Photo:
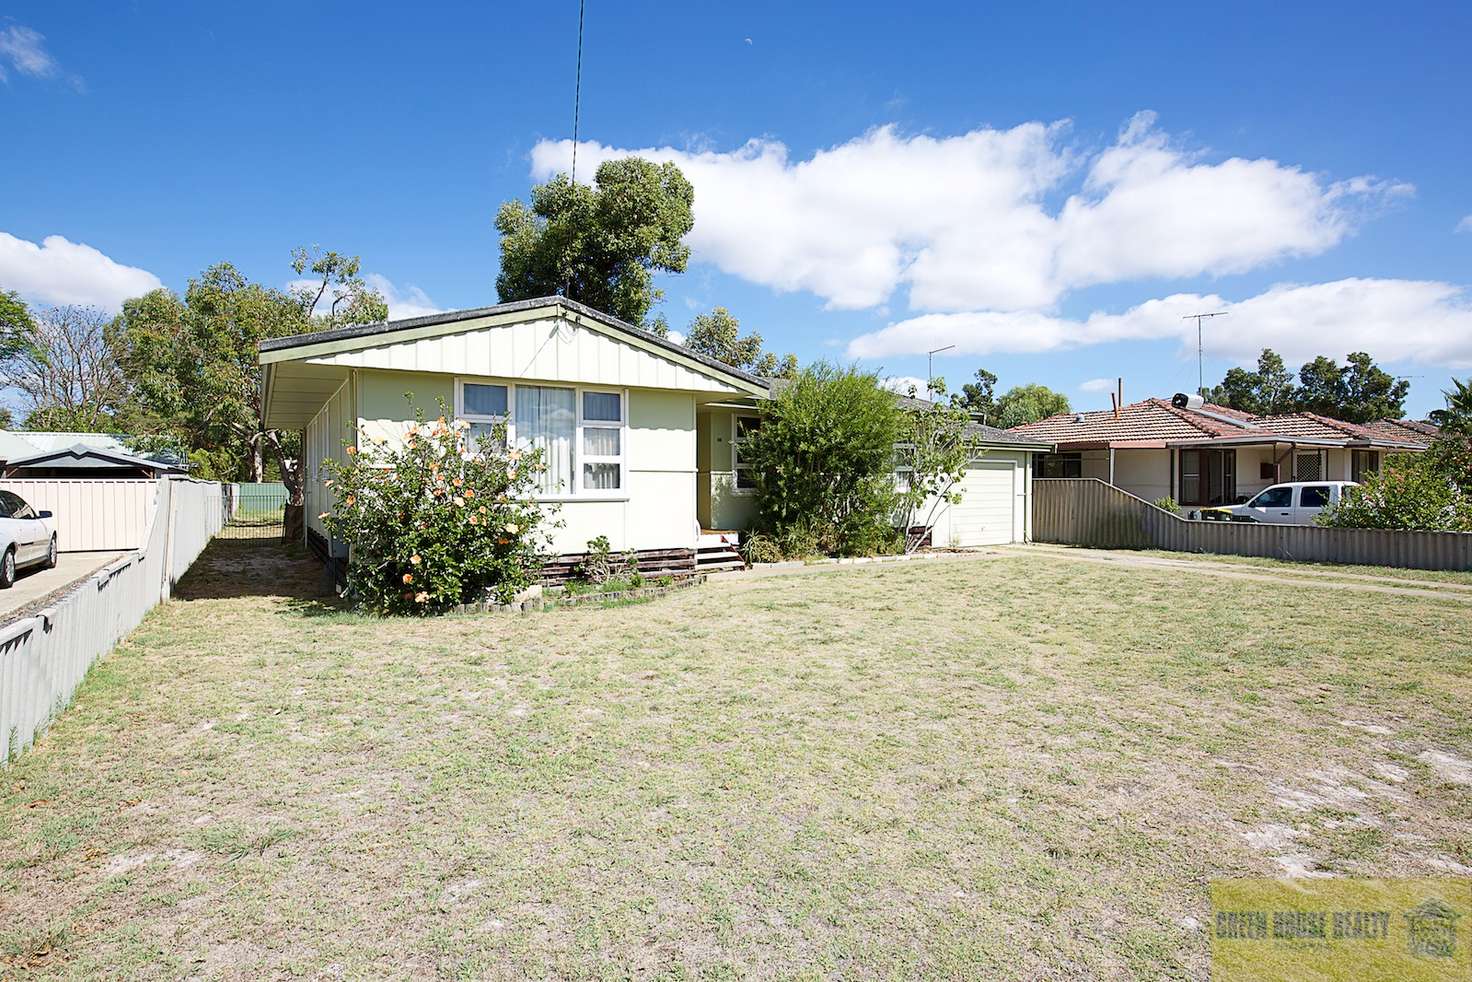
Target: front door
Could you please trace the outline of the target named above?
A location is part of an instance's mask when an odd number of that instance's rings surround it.
[[[1235,450],[1207,449],[1183,449],[1180,454],[1181,470],[1178,502],[1183,505],[1210,506],[1233,504],[1236,499]]]

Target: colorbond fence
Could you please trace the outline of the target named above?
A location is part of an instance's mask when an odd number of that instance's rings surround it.
[[[142,545],[88,578],[52,606],[0,628],[0,763],[8,760],[29,745],[55,714],[67,705],[90,666],[135,627],[152,607],[170,595],[172,588],[220,527],[222,512],[220,485],[168,479],[152,482],[155,497]]]
[[[153,508],[158,481],[145,479],[93,480],[6,479],[0,482],[0,487],[19,495],[38,511],[48,510],[54,514],[59,552],[118,551],[138,548],[143,542]]]
[[[1034,479],[1034,540],[1100,548],[1147,549],[1239,555],[1301,561],[1387,566],[1433,570],[1472,570],[1472,534],[1462,533],[1325,528],[1320,526],[1194,521],[1180,517],[1102,481],[1091,479]]]

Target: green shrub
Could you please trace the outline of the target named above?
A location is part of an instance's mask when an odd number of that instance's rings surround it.
[[[584,558],[578,566],[577,576],[584,581],[596,585],[610,580],[616,573],[609,540],[604,534],[587,541],[587,550]]]
[[[1158,508],[1176,514],[1182,513],[1180,507],[1173,496],[1167,495],[1157,499],[1152,503]]]
[[[900,500],[893,481],[894,447],[906,431],[904,416],[892,394],[881,387],[875,374],[821,364],[809,368],[762,407],[760,426],[748,436],[742,455],[749,460],[757,494],[757,528],[771,535],[784,555],[865,554],[893,540],[892,529]]]
[[[751,532],[743,535],[739,548],[740,553],[748,564],[769,563],[779,562],[785,558],[775,539],[764,532]]]
[[[503,429],[470,448],[463,422],[447,423],[445,416],[426,425],[421,411],[401,444],[379,443],[347,448],[346,461],[327,460],[335,510],[320,516],[330,534],[349,545],[348,593],[365,608],[384,614],[427,614],[478,601],[489,591],[504,603],[535,580],[541,564],[539,552],[548,546],[546,515],[534,498],[540,454],[505,448]]]
[[[1472,532],[1472,490],[1456,482],[1448,472],[1445,458],[1438,452],[1415,454],[1393,454],[1388,456],[1379,472],[1365,476],[1359,487],[1348,489],[1339,504],[1320,513],[1316,522],[1329,527]]]

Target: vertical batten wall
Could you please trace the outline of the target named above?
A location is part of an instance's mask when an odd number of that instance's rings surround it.
[[[684,391],[628,388],[626,466],[627,486],[617,492],[589,495],[587,500],[563,498],[549,504],[563,525],[553,531],[552,552],[583,553],[589,540],[603,534],[615,550],[695,548],[698,531],[696,508],[696,396]],[[419,410],[430,420],[440,415],[440,402],[454,410],[454,375],[359,370],[352,381],[357,391],[357,437],[365,444],[382,441],[392,445],[401,442]],[[309,441],[309,468],[315,470],[324,447]],[[486,380],[509,385],[539,383],[491,377]],[[322,508],[309,508],[308,522],[316,522]],[[323,490],[317,491],[322,501],[330,501]]]

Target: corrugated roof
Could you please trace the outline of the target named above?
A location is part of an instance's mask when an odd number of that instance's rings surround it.
[[[104,433],[0,430],[0,459],[11,460],[78,446],[82,446],[112,453],[131,454],[126,445],[124,436]]]

